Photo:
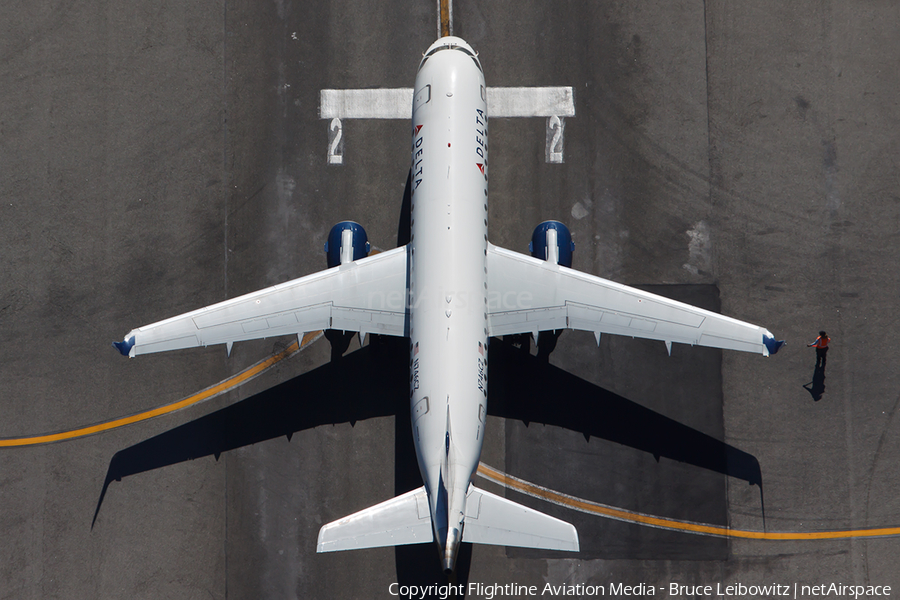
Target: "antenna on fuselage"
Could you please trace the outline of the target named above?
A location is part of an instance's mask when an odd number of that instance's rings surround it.
[[[439,38],[453,35],[452,18],[452,0],[437,0],[438,4],[438,36]]]

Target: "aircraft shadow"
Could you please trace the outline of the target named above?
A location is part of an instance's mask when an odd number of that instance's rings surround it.
[[[762,487],[762,475],[758,460],[751,455],[712,437],[584,380],[502,341],[492,340],[489,353],[490,370],[488,414],[529,423],[538,423],[560,427],[582,434],[585,438],[596,437],[650,453],[657,459],[666,458],[737,478]]]
[[[399,352],[384,351],[382,340],[373,335],[372,343],[352,353],[248,398],[120,451],[112,457],[94,517],[95,522],[109,485],[125,477],[206,456],[219,457],[223,452],[284,436],[289,439],[294,433],[326,424],[349,423],[371,418],[397,415],[399,408],[408,409],[407,366],[405,356],[406,341],[399,345]],[[302,398],[313,400],[303,403]]]
[[[411,434],[408,395],[408,343],[405,338],[384,338],[372,335],[368,345],[343,357],[241,401],[117,452],[111,459],[92,522],[93,527],[111,483],[130,476],[206,456],[218,456],[224,452],[284,436],[289,439],[295,433],[326,424],[349,423],[376,417],[395,416],[395,494],[400,494],[422,485]],[[761,466],[753,456],[568,373],[500,339],[492,339],[488,353],[490,369],[488,415],[555,426],[643,450],[659,458],[664,457],[734,477],[762,486]],[[440,568],[437,551],[433,544],[396,547],[397,583],[409,585],[445,584],[447,580]],[[464,544],[459,555],[455,583],[467,583],[472,553],[471,545]]]

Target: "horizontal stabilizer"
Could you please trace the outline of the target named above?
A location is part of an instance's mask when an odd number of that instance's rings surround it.
[[[571,524],[477,488],[473,484],[468,495],[462,541],[472,543],[571,551],[579,551],[578,530]]]
[[[317,552],[323,552],[424,543],[434,541],[426,492],[424,487],[411,491],[323,526],[320,530],[318,538]]]

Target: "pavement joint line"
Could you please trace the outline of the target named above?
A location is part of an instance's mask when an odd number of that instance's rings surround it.
[[[900,527],[891,527],[845,530],[809,532],[770,532],[734,529],[727,527],[682,520],[664,518],[619,508],[583,499],[556,491],[527,481],[502,472],[484,463],[479,463],[478,475],[503,487],[574,510],[625,522],[661,529],[714,537],[767,540],[772,541],[800,541],[891,537],[900,536]]]
[[[304,349],[323,335],[322,330],[305,334],[302,342],[295,341],[281,352],[256,363],[236,374],[181,400],[129,416],[119,418],[93,425],[55,433],[4,439],[0,439],[0,448],[33,446],[71,440],[112,430],[121,427],[172,413],[208,400],[233,389],[249,381],[275,365]]]

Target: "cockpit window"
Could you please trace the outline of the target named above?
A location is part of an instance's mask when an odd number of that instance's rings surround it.
[[[472,52],[464,47],[456,45],[444,45],[433,49],[426,54],[424,56],[420,64],[420,69],[430,57],[438,52],[445,50],[456,50],[461,51],[471,57],[473,61],[479,69],[479,70],[483,72],[483,70],[477,58],[477,55],[472,53]]]

